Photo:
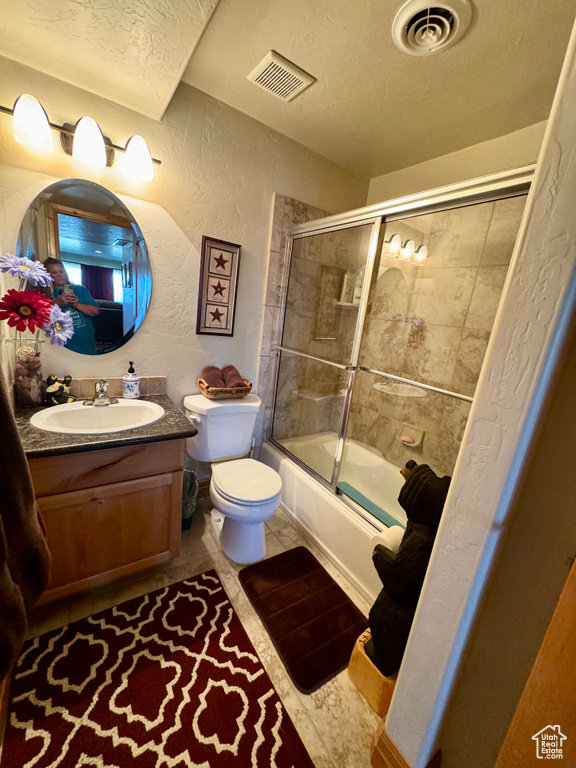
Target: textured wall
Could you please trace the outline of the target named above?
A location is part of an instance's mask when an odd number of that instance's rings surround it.
[[[3,2],[0,30],[3,55],[28,66],[39,69],[63,81],[83,88],[156,119],[160,119],[219,0],[100,0],[57,0],[36,0],[32,2]]]
[[[489,141],[483,142],[449,154],[371,179],[368,197],[368,204],[374,204],[407,195],[468,179],[536,162],[547,123],[543,121]]]
[[[135,360],[140,373],[167,375],[169,393],[179,404],[183,395],[197,391],[196,381],[204,364],[235,364],[243,374],[254,381],[264,314],[263,304],[270,240],[270,221],[274,192],[280,192],[334,212],[364,204],[368,182],[270,130],[259,123],[185,85],[179,88],[161,124],[150,120],[76,88],[9,61],[0,58],[0,103],[11,104],[22,91],[39,96],[53,122],[74,121],[85,113],[94,117],[114,143],[122,143],[137,131],[147,139],[153,155],[163,160],[152,183],[144,187],[123,179],[120,156],[112,169],[84,169],[58,149],[51,156],[40,157],[12,140],[10,117],[0,116],[0,156],[4,165],[0,170],[0,247],[3,252],[15,250],[20,221],[32,199],[47,185],[60,178],[75,177],[88,178],[114,191],[132,210],[148,241],[154,278],[152,301],[148,316],[134,338],[119,350],[99,357],[82,356],[66,351],[51,352],[49,366],[58,374],[69,372],[78,377],[123,375],[128,359]],[[234,338],[197,336],[195,330],[199,262],[202,234],[242,244]]]
[[[387,733],[413,768],[424,768],[430,758],[456,677],[470,631],[503,531],[508,528],[515,494],[521,492],[526,458],[559,359],[560,343],[574,319],[576,272],[576,220],[574,216],[576,180],[576,158],[574,147],[576,116],[576,36],[573,32],[521,230],[512,260],[510,277],[492,335],[433,554],[386,724]],[[573,552],[573,537],[561,542],[533,527],[530,531],[530,541],[565,570],[546,574],[546,579],[553,578],[557,595],[567,572],[566,557]],[[524,598],[526,624],[540,623],[543,632],[550,606],[550,594],[545,605],[540,602],[533,608]],[[459,711],[459,734],[466,731],[466,717],[475,717],[474,701],[468,701],[466,711]],[[557,428],[555,435],[557,447],[570,453],[573,465],[574,448]],[[507,683],[504,673],[488,679],[495,685]],[[525,504],[537,503],[541,517],[548,517],[538,500],[524,499]],[[516,610],[513,594],[509,592],[509,610]],[[499,654],[498,642],[493,642],[493,654]],[[515,586],[526,597],[523,583]],[[550,472],[548,462],[539,471]],[[484,731],[483,738],[491,738],[489,729]]]

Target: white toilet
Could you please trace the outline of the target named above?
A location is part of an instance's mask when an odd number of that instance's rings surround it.
[[[215,508],[212,512],[212,519],[215,529],[219,531],[222,551],[235,562],[245,564],[256,562],[265,556],[265,521],[273,515],[280,502],[282,483],[280,476],[271,468],[250,458],[243,458],[250,452],[256,420],[261,404],[261,399],[252,393],[241,399],[211,400],[199,394],[186,396],[183,402],[186,414],[198,430],[198,434],[188,440],[188,452],[196,461],[212,463],[212,476],[210,486],[210,496]]]

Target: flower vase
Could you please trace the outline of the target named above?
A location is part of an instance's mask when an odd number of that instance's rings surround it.
[[[19,408],[34,408],[44,405],[44,398],[46,386],[42,376],[42,367],[39,350],[36,345],[24,345],[16,347],[16,358],[14,374],[14,396],[15,406]]]

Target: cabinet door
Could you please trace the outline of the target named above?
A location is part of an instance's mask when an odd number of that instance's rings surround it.
[[[38,503],[46,526],[48,543],[53,561],[50,583],[41,603],[90,587],[99,585],[121,576],[170,560],[179,554],[180,538],[182,472],[180,471],[39,498]]]

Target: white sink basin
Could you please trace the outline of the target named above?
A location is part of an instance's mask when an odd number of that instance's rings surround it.
[[[80,401],[49,407],[34,414],[29,422],[35,427],[42,430],[51,432],[77,434],[98,434],[123,431],[144,426],[160,419],[164,414],[164,409],[156,403],[147,401],[133,400],[121,400],[117,403],[104,406],[85,405]]]

